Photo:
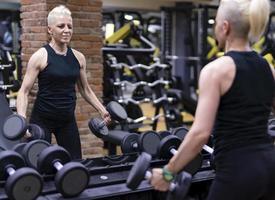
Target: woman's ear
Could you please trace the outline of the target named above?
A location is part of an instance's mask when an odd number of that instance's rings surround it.
[[[228,36],[231,30],[231,28],[230,24],[226,19],[225,21],[224,19],[222,28],[223,30],[223,34],[226,36]]]
[[[48,31],[49,35],[52,35],[52,31],[50,26],[48,26]]]

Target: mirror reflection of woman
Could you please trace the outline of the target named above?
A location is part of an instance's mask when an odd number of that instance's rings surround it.
[[[213,133],[214,152],[216,172],[207,200],[275,200],[275,153],[271,138],[267,132],[267,124],[271,109],[274,104],[274,80],[275,74],[273,68],[259,55],[250,48],[250,41],[258,39],[263,34],[269,18],[270,6],[269,0],[221,0],[216,17],[215,34],[220,48],[224,49],[225,55],[206,65],[200,73],[199,86],[199,99],[193,125],[180,146],[177,153],[163,169],[153,169],[153,175],[151,182],[155,189],[162,191],[168,191],[169,181],[162,175],[169,174],[173,176],[177,173],[201,151],[203,145],[207,143],[209,136]]]
[[[110,115],[98,99],[88,84],[86,73],[86,61],[83,54],[69,46],[73,32],[73,25],[71,13],[65,6],[61,5],[56,7],[49,12],[48,17],[48,32],[51,38],[50,42],[35,52],[31,57],[28,63],[26,73],[21,87],[18,94],[17,103],[17,113],[25,117],[28,104],[28,96],[35,81],[38,77],[38,91],[29,122],[37,124],[43,128],[46,134],[46,141],[51,142],[52,132],[55,135],[58,145],[63,146],[71,154],[73,159],[78,159],[82,157],[79,133],[75,117],[76,95],[75,86],[77,85],[79,91],[83,98],[100,113],[106,123],[110,122]]]

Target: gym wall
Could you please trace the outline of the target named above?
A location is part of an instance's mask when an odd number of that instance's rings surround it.
[[[102,58],[101,54],[102,42],[101,25],[102,17],[101,13],[102,5],[102,0],[21,0],[21,22],[22,30],[21,41],[22,48],[21,53],[22,57],[23,75],[26,69],[27,63],[31,55],[38,49],[48,42],[47,24],[47,13],[54,7],[61,4],[66,5],[71,10],[73,19],[74,30],[71,47],[75,48],[81,52],[86,56],[87,66],[87,73],[88,81],[97,95],[100,99],[102,95],[102,78],[103,74],[102,67]],[[77,103],[76,114],[81,140],[83,157],[93,157],[102,156],[103,152],[103,142],[88,131],[88,120],[92,117],[99,115],[91,106],[86,103],[79,93],[77,93],[78,99]],[[28,117],[34,102],[35,93],[37,92],[37,82],[30,95],[31,99],[29,102]]]

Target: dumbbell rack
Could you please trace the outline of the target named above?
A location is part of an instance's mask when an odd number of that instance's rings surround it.
[[[115,197],[135,195],[143,193],[158,193],[153,190],[151,185],[149,185],[147,181],[144,180],[136,191],[132,191],[127,188],[125,183],[134,162],[137,158],[138,154],[127,154],[120,156],[110,156],[99,158],[95,158],[82,160],[78,161],[86,166],[89,170],[90,176],[90,180],[88,188],[79,196],[71,199],[111,199]],[[193,176],[192,185],[201,184],[205,182],[205,184],[212,180],[215,174],[213,170],[209,168],[208,162],[208,158],[205,157],[203,164],[200,170]],[[54,175],[49,175],[44,177],[44,186],[43,191],[41,195],[41,199],[53,199],[51,200],[59,199],[63,199],[61,195],[56,190],[53,179]],[[162,167],[167,164],[167,160],[156,159],[151,161],[151,167]],[[6,195],[4,193],[3,188],[4,182],[0,182],[0,200],[7,199]],[[163,199],[161,198],[155,198],[158,199]]]
[[[167,130],[173,127],[180,126],[181,124],[173,125],[173,121],[177,121],[176,119],[180,118],[179,121],[182,122],[181,114],[177,110],[178,106],[181,102],[177,95],[173,95],[173,97],[169,97],[167,88],[171,86],[172,82],[169,73],[171,66],[167,64],[160,63],[159,59],[155,59],[151,65],[135,64],[131,66],[127,64],[122,62],[118,62],[118,58],[111,55],[107,55],[105,63],[106,63],[105,68],[112,72],[109,78],[111,80],[113,88],[112,95],[113,93],[113,99],[124,105],[128,105],[139,106],[141,103],[148,102],[152,103],[155,108],[156,106],[156,111],[154,116],[158,116],[161,108],[163,108],[166,125]],[[132,71],[137,70],[143,70],[144,77],[140,81],[137,77],[130,81],[125,79],[122,74],[125,69]],[[145,96],[137,99],[133,97],[135,92],[140,86],[143,87],[144,94]],[[158,119],[153,117],[155,121],[152,121],[152,129],[156,130]],[[146,77],[147,73],[154,74],[149,76],[151,77]],[[135,120],[129,121],[134,123]],[[145,89],[146,86],[149,89]]]

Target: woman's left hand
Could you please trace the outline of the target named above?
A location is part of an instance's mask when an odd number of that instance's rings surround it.
[[[170,183],[164,180],[163,177],[162,173],[163,173],[162,169],[160,168],[156,168],[152,170],[151,184],[154,188],[155,190],[164,191],[162,192],[168,191],[170,184]]]
[[[108,124],[111,122],[111,117],[109,113],[110,112],[106,112],[108,111],[104,109],[101,113],[101,117],[103,118],[105,123]]]

